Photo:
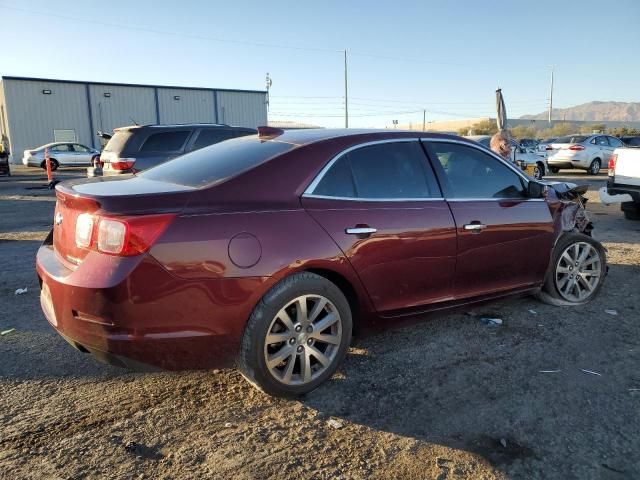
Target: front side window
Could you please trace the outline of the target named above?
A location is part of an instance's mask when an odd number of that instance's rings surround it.
[[[89,152],[89,150],[88,148],[78,144],[74,144],[73,147],[74,151],[77,152],[81,153],[85,153]]]
[[[324,175],[312,193],[316,195],[379,200],[386,199],[391,200],[433,198],[440,196],[434,175],[427,169],[426,158],[422,148],[416,140],[411,142],[384,143],[362,147],[348,153],[339,158]]]
[[[618,148],[623,146],[623,145],[622,141],[617,138],[613,137],[608,137],[609,143],[611,147]]]
[[[442,168],[444,178],[443,187],[448,198],[461,199],[467,198],[482,199],[527,198],[521,177],[501,161],[476,148],[459,144],[440,142],[432,142],[431,148],[438,162]]]
[[[170,132],[165,132],[153,134],[148,137],[140,149],[140,151],[159,152],[173,152],[181,150],[184,144],[191,132],[189,131],[174,131]]]

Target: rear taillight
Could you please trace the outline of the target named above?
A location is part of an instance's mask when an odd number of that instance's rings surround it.
[[[92,249],[108,254],[122,256],[131,256],[138,255],[147,251],[175,217],[174,214],[153,215],[136,217],[110,217],[86,214],[80,214],[76,223],[76,244],[79,248]]]
[[[617,159],[617,154],[612,154],[609,159],[608,162],[608,176],[614,176],[615,174],[615,170]]]
[[[91,245],[93,233],[94,221],[94,216],[88,213],[83,213],[78,216],[76,222],[75,239],[76,245],[80,248],[87,248]]]
[[[585,147],[581,145],[571,145],[569,148],[569,150],[576,151],[580,151],[585,150]]]
[[[112,169],[122,171],[131,169],[135,163],[136,159],[134,158],[118,158],[117,160],[109,162]]]

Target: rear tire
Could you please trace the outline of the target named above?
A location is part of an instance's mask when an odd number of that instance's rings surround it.
[[[534,167],[533,175],[534,179],[539,180],[541,180],[544,176],[545,172],[544,165],[541,163],[537,163],[535,169]]]
[[[559,173],[560,169],[561,168],[555,167],[549,167],[550,172],[554,174],[555,174]]]
[[[295,397],[312,391],[332,376],[344,358],[351,339],[352,321],[350,306],[342,291],[333,283],[321,276],[308,272],[295,274],[280,281],[265,294],[253,311],[246,325],[241,344],[238,365],[240,372],[251,384],[269,395],[285,397]]]
[[[602,245],[591,237],[581,233],[565,233],[558,241],[553,252],[550,268],[539,298],[543,302],[558,306],[567,306],[584,304],[592,300],[598,293],[602,287],[607,270],[606,254]]]
[[[57,160],[52,158],[50,158],[50,163],[51,169],[52,171],[56,171],[59,167],[59,164]],[[46,170],[46,161],[43,161],[41,164],[41,168],[45,170]]]
[[[590,175],[597,175],[600,171],[601,165],[601,161],[598,157],[591,162],[591,163],[589,167],[588,172]]]
[[[640,204],[633,202],[622,202],[621,205],[621,209],[623,213],[625,218],[629,220],[640,220]]]

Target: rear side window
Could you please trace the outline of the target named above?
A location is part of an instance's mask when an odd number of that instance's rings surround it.
[[[231,130],[223,129],[206,129],[199,132],[195,141],[192,147],[192,150],[196,150],[219,142],[233,138],[237,136],[235,132]]]
[[[431,198],[440,196],[434,175],[427,170],[426,157],[418,142],[399,142],[366,146],[350,152],[339,158],[325,174],[312,193],[324,196],[369,199],[408,199]]]
[[[200,187],[214,185],[245,171],[257,166],[274,157],[293,149],[294,145],[280,142],[262,141],[252,137],[244,137],[218,143],[186,154],[142,172],[138,175],[147,179],[194,187]]]
[[[134,133],[128,129],[123,131],[116,131],[112,137],[108,141],[104,148],[104,151],[120,153],[124,150],[127,143]]]
[[[143,144],[140,149],[140,151],[154,152],[173,152],[181,150],[191,132],[187,130],[188,131],[174,131],[158,133],[150,135]]]
[[[629,146],[640,146],[640,137],[628,137],[624,138],[624,143]]]

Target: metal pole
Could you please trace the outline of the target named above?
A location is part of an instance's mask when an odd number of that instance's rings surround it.
[[[550,99],[549,106],[548,119],[548,123],[551,124],[552,119],[553,97],[554,74],[554,67],[555,66],[551,65],[551,72],[550,93]]]
[[[347,64],[347,52],[345,48],[344,53],[344,84],[345,106],[345,128],[349,128],[348,121],[348,87]]]
[[[423,109],[423,125],[422,129],[423,133],[425,131],[426,123],[426,109]]]

